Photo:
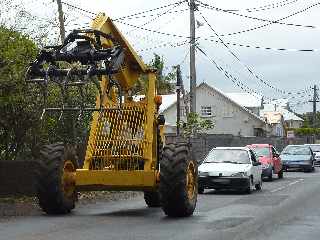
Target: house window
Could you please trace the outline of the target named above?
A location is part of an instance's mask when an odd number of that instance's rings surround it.
[[[213,115],[212,112],[212,107],[210,106],[201,106],[201,116],[204,117],[211,117]]]

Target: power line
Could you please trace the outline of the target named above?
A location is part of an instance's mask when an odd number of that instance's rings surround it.
[[[153,42],[158,40],[157,38],[157,40],[150,38],[150,34],[145,34],[142,36],[135,33],[137,32],[132,30],[128,32],[129,35],[140,39],[146,41],[151,41]],[[154,30],[157,31],[164,27],[165,26],[166,26],[177,18],[176,17],[180,16],[176,14],[175,14],[174,16],[169,19],[169,21],[167,21],[159,26],[160,27],[158,27]],[[188,10],[190,9],[184,9],[180,12],[184,12]],[[164,43],[164,41],[159,42],[162,43]],[[134,34],[131,33],[135,32],[134,33]]]
[[[64,1],[62,1],[62,5],[63,4],[67,6],[78,10],[92,15],[94,16],[98,15],[95,13],[82,8],[76,6],[71,4]]]
[[[185,9],[173,11],[172,10],[181,4],[181,3],[177,5],[174,5],[174,7],[162,13],[156,15],[155,17],[150,20],[149,20],[141,25],[138,26],[142,27],[149,24],[153,22],[157,19],[167,14],[182,12],[186,11],[187,10],[189,9]],[[128,32],[125,34],[130,34],[130,32],[134,31],[132,30]]]
[[[162,14],[163,13],[159,13],[155,14],[143,15],[139,15],[132,17],[125,18],[127,19],[125,20],[130,19],[128,20],[137,19],[151,17],[156,17]],[[168,9],[170,10],[163,12],[166,13],[176,13],[183,12],[187,10],[190,10],[188,9],[182,9],[173,11],[173,9]],[[113,21],[119,21],[119,19],[113,19]],[[121,18],[120,20],[122,20]]]
[[[225,45],[224,46],[228,51],[244,68],[255,78],[261,82],[268,87],[282,94],[293,94],[295,93],[285,91],[278,88],[272,85],[266,81],[264,80],[256,74],[254,73],[253,69],[246,64],[242,62],[242,61],[239,56],[232,51],[219,35],[213,28],[211,25],[203,15],[200,10],[199,12],[200,14],[203,19],[219,40],[221,44]]]
[[[254,8],[250,8],[244,9],[249,12],[253,12],[264,11],[273,9],[283,7],[291,4],[296,3],[299,1],[297,0],[292,0],[294,1],[290,0],[292,1],[288,0],[284,0],[286,1],[281,1],[276,3],[272,3],[267,5]]]
[[[136,13],[121,17],[114,19],[114,21],[116,21],[124,19],[138,15],[140,15],[146,13],[151,12],[162,9],[167,8],[173,5],[175,5],[179,3],[187,2],[187,0],[182,0],[184,1],[181,1],[174,3],[162,6],[155,8],[140,12]]]
[[[136,51],[139,52],[149,51],[151,50],[161,48],[170,46],[171,47],[177,47],[185,45],[190,42],[188,41],[184,41],[182,42],[166,42],[166,43],[151,47],[138,50]]]
[[[236,43],[228,42],[223,42],[227,45],[230,45],[240,47],[256,49],[274,51],[279,51],[286,52],[284,51],[291,52],[316,52],[320,51],[320,49],[315,49],[317,48],[311,49],[299,49],[283,48],[279,48],[260,46],[256,46],[245,44]],[[131,27],[145,31],[162,35],[174,37],[191,39],[190,38],[189,36],[188,36],[170,33],[165,32],[161,32],[157,30],[150,29],[138,26],[122,21],[116,21],[127,26]],[[214,36],[210,36],[210,38],[204,37],[197,37],[197,39],[202,39],[202,40],[214,42],[218,43],[221,41],[210,39]]]
[[[226,78],[230,80],[239,87],[246,92],[251,94],[254,93],[257,95],[261,96],[266,99],[271,100],[272,100],[271,98],[267,97],[260,93],[244,84],[244,83],[235,77],[230,73],[218,64],[215,60],[208,56],[204,50],[203,50],[198,46],[195,47],[213,64],[218,70],[224,74]]]
[[[123,21],[117,20],[116,21],[118,22],[125,25],[138,29],[153,33],[156,33],[162,35],[174,37],[183,38],[190,38],[190,37],[177,34],[171,33],[161,32],[157,30],[154,30],[142,27],[137,26]]]
[[[269,26],[273,24],[277,24],[291,26],[307,28],[312,29],[316,29],[317,27],[316,26],[308,25],[295,24],[289,23],[284,23],[280,21],[287,19],[296,15],[304,12],[320,4],[320,2],[319,2],[301,10],[293,13],[285,17],[281,18],[277,20],[272,20],[255,17],[249,16],[232,11],[219,8],[210,5],[202,2],[198,1],[202,7],[213,10],[220,11],[231,14],[241,17],[245,17],[245,18],[267,22],[266,24],[261,25],[251,28],[235,32],[223,34],[220,36],[228,36],[240,34],[245,33],[263,28]]]
[[[249,48],[263,50],[271,51],[290,52],[316,52],[320,51],[320,49],[316,48],[305,49],[301,49],[283,48],[278,48],[261,46],[257,46],[245,44],[228,42],[223,42],[227,45],[229,45],[239,47]],[[219,40],[215,40],[207,38],[202,37],[198,37],[198,39],[200,39],[217,43],[218,43],[222,42]],[[221,38],[221,35],[220,36]]]

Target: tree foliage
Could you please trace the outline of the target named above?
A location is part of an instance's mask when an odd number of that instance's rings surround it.
[[[176,73],[174,69],[170,72],[166,74],[164,71],[165,67],[164,59],[160,56],[154,53],[154,57],[153,60],[148,64],[148,68],[149,67],[157,70],[156,79],[156,84],[157,92],[160,96],[161,95],[171,94],[175,92]],[[141,76],[136,85],[134,89],[134,93],[137,94],[143,95],[146,93],[148,84],[147,77],[145,76]]]
[[[208,119],[203,119],[196,113],[189,113],[187,116],[187,117],[186,121],[182,121],[179,123],[178,123],[182,130],[182,133],[183,137],[187,138],[191,137],[195,137],[200,133],[205,133],[205,131],[209,130],[214,128],[214,124],[212,120]]]
[[[10,159],[14,158],[26,147],[25,144],[28,141],[32,142],[34,140],[28,138],[28,132],[33,130],[34,123],[36,122],[35,114],[37,111],[37,103],[31,101],[31,97],[26,91],[27,87],[24,79],[26,67],[30,60],[36,56],[37,52],[37,48],[35,44],[25,36],[19,33],[0,27],[0,115],[0,157],[3,158]]]
[[[88,131],[91,118],[91,113],[82,113],[84,114],[78,119],[80,112],[59,114],[60,112],[45,114],[43,120],[40,119],[44,105],[41,88],[35,85],[26,84],[25,77],[27,67],[32,59],[35,59],[38,49],[35,43],[26,36],[15,31],[0,27],[0,132],[0,159],[4,159],[8,160],[12,159],[21,158],[25,159],[38,155],[39,146],[46,143],[50,143],[60,141],[72,143],[79,143],[84,142]],[[92,107],[95,103],[96,93],[96,89],[93,84],[87,86],[84,90],[84,100],[80,97],[78,89],[70,88],[68,92],[68,97],[65,101],[65,106],[80,106],[84,104],[88,107]],[[61,90],[57,84],[50,84],[48,90],[47,107],[59,107],[63,105]]]

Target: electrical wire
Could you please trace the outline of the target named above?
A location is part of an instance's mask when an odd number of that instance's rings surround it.
[[[228,46],[229,45],[225,44],[223,40],[220,36],[213,28],[211,25],[203,15],[200,10],[199,12],[200,14],[203,19],[219,40],[220,42],[235,59],[249,72],[252,76],[265,85],[270,88],[274,90],[279,93],[284,94],[293,95],[291,94],[296,94],[298,93],[289,92],[280,89],[272,85],[266,81],[264,80],[256,74],[254,72],[252,68],[246,64],[242,62],[242,61],[239,56],[232,51]]]
[[[163,44],[158,45],[153,47],[146,48],[138,50],[136,51],[139,52],[149,51],[151,50],[161,48],[170,46],[171,47],[177,47],[185,45],[189,43],[189,41],[185,41],[181,42],[167,42]]]
[[[320,50],[320,49],[316,48],[312,49],[313,48],[307,49],[301,49],[283,48],[278,48],[261,46],[257,46],[245,44],[228,42],[223,42],[227,45],[231,45],[232,46],[248,48],[264,50],[271,51],[291,52],[319,52]],[[219,40],[215,40],[203,37],[198,37],[198,39],[200,39],[217,43],[221,43],[221,41]],[[210,36],[213,37],[215,36]],[[220,36],[221,38],[221,35]]]
[[[85,13],[93,15],[94,18],[97,14],[95,13],[84,9],[71,4],[64,1],[61,1],[61,3],[65,5],[74,9],[76,9],[80,11],[85,12]]]
[[[183,12],[189,9],[185,9],[173,11],[172,10],[181,4],[181,3],[178,5],[176,5],[172,8],[171,8],[168,10],[164,12],[157,15],[155,16],[157,17],[155,17],[150,20],[146,22],[141,25],[138,26],[142,27],[145,26],[153,22],[157,19],[167,14],[181,12]],[[135,30],[133,30],[130,31],[125,34],[131,34],[129,33]]]
[[[305,12],[310,9],[320,4],[320,2],[314,4],[310,6],[299,11],[293,13],[285,17],[276,20],[272,20],[255,17],[250,16],[242,14],[232,11],[219,8],[210,5],[202,2],[200,1],[196,1],[201,4],[199,5],[207,9],[223,12],[235,15],[240,17],[244,17],[250,19],[262,21],[268,23],[247,29],[236,32],[221,34],[221,36],[228,36],[240,34],[245,33],[263,28],[269,26],[273,24],[277,24],[304,28],[315,29],[318,27],[310,25],[305,25],[280,22],[282,21],[299,14]]]
[[[179,3],[187,2],[187,0],[184,0],[174,3],[162,6],[155,8],[140,12],[136,13],[121,17],[114,19],[112,20],[116,21],[129,18],[130,17],[136,16],[139,15],[146,13],[151,12],[162,9],[167,8],[173,5],[175,5]]]
[[[140,15],[133,17],[129,17],[125,20],[139,19],[141,18],[152,17],[156,17],[160,15],[161,14],[163,13],[157,13],[157,14],[141,15]],[[176,13],[183,12],[187,10],[189,10],[189,8],[186,9],[176,10],[173,11],[173,9],[168,9],[171,10],[167,12],[169,13]],[[119,19],[112,19],[114,20],[112,21],[117,21],[115,22],[119,21]],[[123,19],[120,19],[120,21],[121,20]]]
[[[196,46],[197,49],[221,72],[225,75],[226,78],[230,80],[244,91],[250,94],[254,93],[255,94],[264,98],[265,99],[272,100],[272,98],[267,97],[253,89],[249,87],[239,80],[226,70],[219,65],[215,60],[208,56],[204,50],[203,50],[198,46]]]
[[[137,26],[123,21],[117,20],[116,21],[118,22],[125,25],[138,29],[153,33],[156,33],[161,35],[174,37],[183,38],[190,38],[190,37],[177,34],[171,33],[161,32],[157,30],[154,30],[142,27]]]
[[[297,1],[299,0],[284,0],[286,1],[281,1],[276,3],[272,3],[267,5],[254,8],[249,8],[245,9],[245,11],[250,12],[256,12],[269,10],[282,7],[295,3],[299,2]]]
[[[320,49],[297,49],[283,48],[279,48],[260,46],[256,46],[245,44],[227,42],[223,42],[227,45],[230,45],[240,47],[256,49],[274,51],[280,51],[285,52],[283,51],[292,52],[319,52],[320,50]],[[191,39],[189,38],[191,37],[177,34],[162,32],[161,32],[157,30],[150,29],[138,26],[122,21],[117,20],[119,23],[141,30],[166,36],[176,37],[180,38],[184,38]],[[205,37],[197,37],[197,39],[200,39],[213,42],[219,43],[221,41],[210,39],[215,36],[210,36],[209,38]]]

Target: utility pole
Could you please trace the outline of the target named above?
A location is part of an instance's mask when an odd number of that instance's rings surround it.
[[[314,90],[313,99],[313,100],[308,101],[313,103],[313,128],[316,128],[316,122],[317,116],[316,118],[317,110],[317,102],[319,102],[318,89],[316,85],[314,85],[313,90]]]
[[[196,44],[195,37],[195,16],[194,11],[195,11],[197,7],[196,8],[195,0],[190,0],[190,109],[192,113],[196,113],[196,76],[195,57],[195,42]]]
[[[65,32],[64,15],[62,5],[62,4],[61,0],[57,0],[58,10],[59,18],[60,30],[60,34],[62,45],[65,39]]]
[[[178,65],[176,66],[177,76],[176,88],[177,98],[177,126],[176,130],[177,136],[180,136],[180,131],[181,113],[181,99],[182,81],[180,65]]]

